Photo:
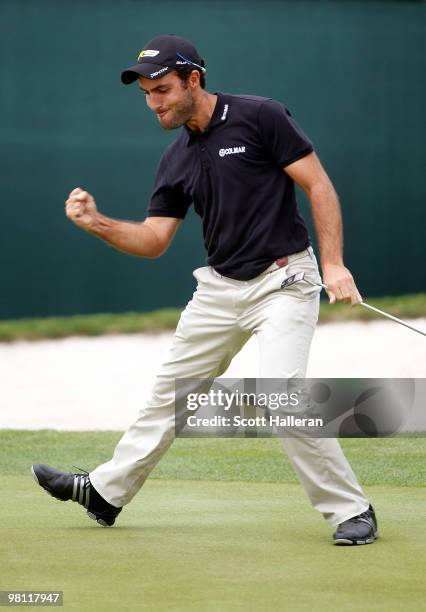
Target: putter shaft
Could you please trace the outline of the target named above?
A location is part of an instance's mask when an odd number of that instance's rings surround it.
[[[426,333],[419,329],[409,324],[394,316],[379,309],[368,304],[361,300],[360,305],[361,305],[382,315],[408,328],[414,331],[419,333],[424,336],[426,336]]]
[[[367,303],[362,300],[359,304],[388,318],[426,337],[426,333],[419,329],[405,322],[398,318]],[[321,286],[326,289],[328,289],[326,285],[322,283]]]
[[[323,288],[328,289],[327,285],[323,283],[319,283],[311,280],[306,276],[305,272],[298,272],[286,278],[281,284],[281,288],[284,289],[290,286],[295,283],[302,281],[306,282],[312,286],[318,286]],[[367,308],[380,314],[385,317],[398,323],[426,337],[426,332],[423,331],[388,313],[368,304],[362,300],[359,304]]]

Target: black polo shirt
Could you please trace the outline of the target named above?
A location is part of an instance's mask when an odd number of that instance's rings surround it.
[[[283,171],[284,167],[313,152],[312,144],[284,106],[274,100],[261,97],[218,93],[217,102],[208,128],[202,133],[194,133],[185,126],[178,138],[169,145],[161,159],[152,196],[147,215],[184,218],[191,203],[202,220],[205,246],[207,251],[207,263],[222,275],[239,280],[248,280],[257,276],[278,258],[305,249],[310,243],[305,224],[297,209],[294,181]]]

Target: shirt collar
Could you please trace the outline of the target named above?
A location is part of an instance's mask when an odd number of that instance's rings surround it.
[[[217,98],[211,119],[205,131],[203,132],[195,132],[190,130],[185,124],[183,134],[187,147],[198,135],[208,133],[212,128],[225,122],[228,118],[230,103],[230,98],[221,92],[215,92]]]

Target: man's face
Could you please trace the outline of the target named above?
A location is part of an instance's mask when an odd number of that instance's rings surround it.
[[[193,112],[194,103],[190,86],[179,78],[175,72],[171,72],[163,77],[153,80],[143,77],[139,77],[139,84],[140,88],[145,94],[148,107],[156,114],[161,126],[165,129],[175,129],[180,127],[186,123],[191,117]]]

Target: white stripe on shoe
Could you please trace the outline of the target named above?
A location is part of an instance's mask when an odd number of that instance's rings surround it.
[[[74,476],[73,488],[72,497],[72,501],[76,501],[77,499],[78,478],[78,476]]]
[[[79,485],[80,487],[78,503],[81,505],[85,505],[83,504],[84,494],[84,489],[82,480],[83,478],[84,477],[80,477],[79,481]]]
[[[86,495],[85,504],[84,504],[87,510],[88,509],[90,500],[90,482],[89,478],[87,478],[85,488]]]

